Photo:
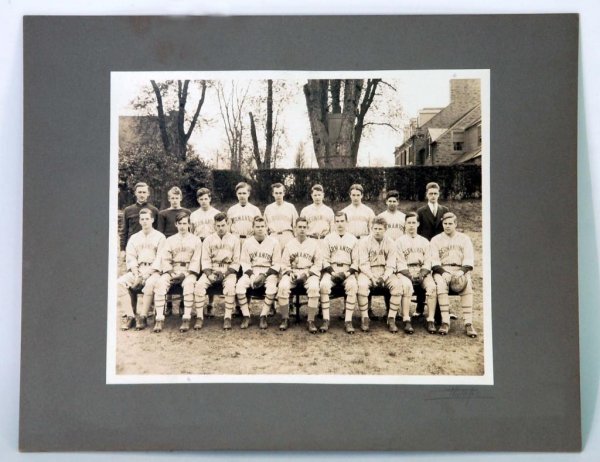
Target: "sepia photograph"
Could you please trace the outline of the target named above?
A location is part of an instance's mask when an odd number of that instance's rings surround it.
[[[106,383],[111,384],[146,383],[230,383],[466,384],[493,385],[492,319],[489,203],[490,110],[489,69],[353,71],[111,72],[111,166]]]

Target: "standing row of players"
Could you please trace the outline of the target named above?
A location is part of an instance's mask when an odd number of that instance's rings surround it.
[[[346,293],[345,331],[353,334],[352,316],[357,304],[361,314],[361,331],[369,331],[368,300],[370,289],[385,286],[391,294],[387,322],[390,332],[398,332],[395,320],[400,309],[406,333],[414,332],[410,320],[410,303],[414,285],[422,286],[427,296],[427,331],[447,335],[450,325],[448,287],[452,276],[464,276],[467,282],[460,294],[466,334],[473,338],[477,335],[472,323],[473,292],[470,276],[474,263],[472,243],[468,236],[456,230],[457,217],[437,202],[440,187],[434,182],[427,185],[428,204],[417,211],[405,214],[398,210],[398,193],[392,190],[386,195],[387,210],[378,216],[362,202],[363,188],[360,184],[351,185],[350,192],[351,205],[336,213],[323,203],[324,191],[322,185],[314,185],[311,194],[313,202],[298,215],[294,206],[284,200],[285,187],[279,183],[271,186],[275,202],[265,207],[264,217],[257,207],[249,203],[250,186],[243,182],[236,186],[237,203],[224,214],[212,207],[210,190],[203,188],[198,190],[197,197],[200,208],[194,212],[181,208],[181,190],[172,187],[168,195],[171,207],[160,212],[146,201],[149,193],[147,184],[138,183],[135,188],[137,203],[124,209],[121,245],[128,272],[119,278],[119,299],[126,312],[122,328],[144,329],[152,302],[156,308],[155,333],[163,329],[165,297],[173,283],[183,286],[184,311],[181,332],[189,331],[192,314],[196,314],[195,329],[202,329],[208,289],[213,284],[222,284],[225,301],[224,329],[230,329],[232,312],[237,300],[243,315],[241,328],[251,325],[246,290],[265,286],[265,301],[260,315],[259,328],[268,328],[267,316],[277,298],[282,321],[279,329],[287,330],[289,315],[289,295],[292,287],[303,284],[308,296],[308,330],[312,333],[329,330],[329,297],[333,286],[340,285]],[[143,287],[143,303],[134,319],[129,289]],[[440,306],[442,322],[438,331],[434,321],[436,300]],[[314,323],[320,302],[324,321],[318,329]]]

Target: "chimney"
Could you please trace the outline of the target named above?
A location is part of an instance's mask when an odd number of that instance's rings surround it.
[[[480,89],[480,79],[450,79],[450,100],[451,104],[458,103],[468,103],[469,106],[473,106],[479,103],[481,98]]]

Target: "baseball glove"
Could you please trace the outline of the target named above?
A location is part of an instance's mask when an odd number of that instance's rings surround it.
[[[256,289],[263,287],[265,283],[266,279],[266,275],[264,274],[259,274],[255,279],[253,283],[253,288]]]
[[[216,271],[213,273],[214,279],[215,277],[214,282],[217,283],[221,283],[224,279],[224,274],[220,271]]]
[[[461,292],[466,288],[467,284],[467,277],[464,275],[459,276],[455,275],[454,274],[451,278],[449,286],[452,291],[456,293],[460,293]]]

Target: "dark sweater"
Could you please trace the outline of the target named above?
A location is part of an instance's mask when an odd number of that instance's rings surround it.
[[[132,235],[141,230],[141,226],[139,222],[139,211],[143,208],[148,208],[152,210],[152,214],[154,219],[153,226],[156,230],[157,226],[158,216],[158,209],[153,205],[146,203],[142,204],[136,203],[125,208],[123,212],[123,225],[120,236],[120,249],[124,251],[126,248],[127,242]]]
[[[191,214],[190,210],[185,208],[179,208],[177,209],[165,209],[160,211],[158,215],[158,223],[157,230],[163,233],[167,238],[177,233],[176,222],[176,216],[181,212],[185,212],[189,215]]]

